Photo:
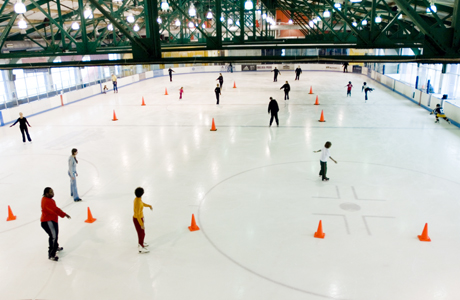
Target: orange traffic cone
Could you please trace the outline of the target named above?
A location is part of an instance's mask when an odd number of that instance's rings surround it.
[[[165,88],[165,94],[163,95],[168,95],[167,88]]]
[[[212,129],[211,127],[210,131],[217,131],[214,120],[214,117],[212,120]]]
[[[323,111],[324,110],[322,110],[319,122],[325,122]]]
[[[325,237],[325,233],[323,231],[322,226],[322,222],[320,219],[318,227],[317,232],[315,232],[314,236],[315,238],[319,238],[323,239]]]
[[[111,121],[117,121],[118,120],[115,113],[115,110],[113,110],[113,120]]]
[[[8,216],[7,221],[11,221],[16,220],[16,216],[14,216],[10,207],[9,205],[8,208]]]
[[[92,214],[89,207],[88,206],[87,214],[88,212],[88,216],[87,220],[84,221],[87,223],[92,223],[96,221],[98,219],[93,218]]]
[[[426,223],[423,230],[422,235],[418,235],[418,237],[420,241],[431,242],[431,240],[428,235],[428,227],[427,223]]]
[[[319,105],[318,95],[317,95],[315,104],[313,105]]]
[[[236,88],[236,82],[234,80],[234,84],[233,88]]]
[[[146,105],[144,99],[144,97],[142,97],[142,102],[141,106],[145,106]]]
[[[312,87],[311,85],[309,94],[313,94]]]
[[[200,229],[196,224],[194,216],[194,214],[192,214],[192,217],[191,226],[188,227],[190,231],[196,231]]]

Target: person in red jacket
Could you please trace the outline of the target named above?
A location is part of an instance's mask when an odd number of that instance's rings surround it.
[[[41,221],[41,226],[46,232],[49,236],[49,246],[48,255],[50,260],[57,261],[59,259],[56,253],[58,251],[62,251],[63,247],[59,247],[58,240],[58,235],[59,231],[58,226],[58,217],[71,219],[71,217],[57,207],[55,202],[52,198],[54,197],[54,192],[52,188],[46,186],[41,203],[42,213],[40,221]]]

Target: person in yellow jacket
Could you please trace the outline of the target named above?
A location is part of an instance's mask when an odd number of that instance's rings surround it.
[[[148,206],[151,210],[153,209],[151,205],[147,204],[142,201],[142,196],[144,193],[144,189],[140,187],[135,189],[135,194],[136,198],[134,200],[134,213],[133,220],[138,236],[138,249],[139,253],[149,253],[148,244],[144,242],[145,234],[145,228],[143,216],[143,208]]]
[[[117,78],[115,74],[112,74],[111,79],[112,80],[114,93],[118,93]]]

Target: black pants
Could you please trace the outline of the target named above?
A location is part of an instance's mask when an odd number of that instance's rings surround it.
[[[215,104],[219,104],[219,98],[220,94],[219,93],[215,93],[216,95],[217,103]]]
[[[41,222],[41,226],[46,232],[49,236],[49,247],[48,254],[49,258],[51,258],[56,256],[56,252],[59,246],[58,241],[58,234],[59,232],[58,223],[57,223],[53,221],[49,221],[45,222]]]
[[[349,67],[345,66],[343,72],[345,72],[343,73],[348,72],[348,68]]]
[[[351,98],[351,90],[347,90],[347,97],[350,96]]]
[[[284,99],[285,100],[289,100],[289,91],[284,91],[285,96]]]
[[[223,84],[223,81],[221,82],[219,80],[220,87],[222,91]]]
[[[366,89],[365,92],[365,100],[368,100],[368,97]]]
[[[30,136],[28,132],[28,128],[26,127],[22,128],[22,127],[20,128],[22,135],[24,144],[26,141],[25,135],[27,135],[27,138],[30,143],[31,139]]]
[[[117,82],[113,82],[113,88],[114,92],[118,92]]]
[[[296,74],[295,80],[300,80],[300,74]]]
[[[271,127],[274,117],[275,119],[278,127],[279,125],[278,112],[274,113],[271,113],[270,124]]]
[[[320,169],[319,175],[323,177],[322,178],[323,180],[327,178],[326,176],[327,170],[327,162],[324,162],[320,161],[321,171]]]
[[[172,74],[169,74],[170,80],[171,83],[172,81]]]
[[[277,75],[275,75],[274,78],[274,82],[277,82]]]

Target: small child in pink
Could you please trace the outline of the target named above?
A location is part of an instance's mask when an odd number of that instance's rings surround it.
[[[181,87],[179,91],[180,93],[180,99],[182,99],[182,95],[184,91],[183,92],[183,87]]]

